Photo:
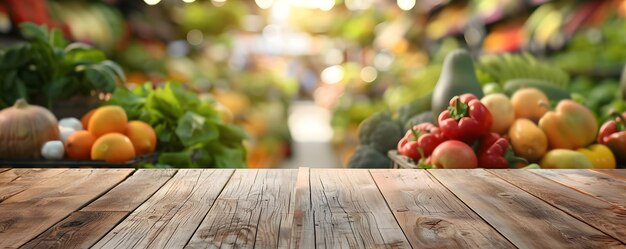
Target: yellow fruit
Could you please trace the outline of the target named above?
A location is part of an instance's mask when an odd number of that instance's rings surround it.
[[[118,133],[109,133],[98,138],[93,145],[91,151],[91,160],[103,160],[110,163],[114,163],[125,162],[130,160],[135,157],[135,153],[133,145],[128,137],[122,134]]]
[[[515,118],[525,118],[530,120],[536,123],[549,109],[550,103],[548,97],[541,91],[535,88],[523,88],[518,90],[512,95],[511,99],[511,103],[515,114]]]
[[[486,96],[481,99],[481,103],[485,105],[490,112],[494,118],[493,119],[493,123],[490,131],[495,132],[499,134],[505,134],[514,121],[515,119],[515,115],[513,111],[513,107],[509,98],[505,95],[500,93],[492,94]]]
[[[125,112],[121,107],[117,106],[105,106],[97,108],[89,120],[88,127],[88,131],[92,133],[96,138],[108,133],[113,133],[115,132],[124,134],[126,130],[126,126],[128,121],[127,116]]]
[[[534,123],[527,119],[517,119],[510,128],[508,133],[510,138],[512,147],[516,155],[524,158],[531,162],[536,162],[546,153],[548,146],[548,142],[547,137],[543,131]]]
[[[90,160],[91,149],[96,139],[91,133],[85,130],[81,130],[73,133],[69,136],[65,144],[65,151],[69,159],[78,160]]]
[[[156,148],[156,144],[157,140],[156,133],[152,127],[148,124],[142,121],[130,121],[127,125],[126,131],[126,135],[130,140],[133,145],[136,155],[142,155],[154,152]]]

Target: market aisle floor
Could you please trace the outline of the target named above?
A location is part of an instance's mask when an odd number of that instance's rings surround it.
[[[310,167],[315,168],[341,168],[342,166],[338,157],[331,145],[332,133],[332,129],[330,125],[331,113],[327,110],[318,106],[313,101],[296,101],[291,103],[288,125],[293,139],[293,154],[292,158],[282,163],[279,167],[284,168]]]

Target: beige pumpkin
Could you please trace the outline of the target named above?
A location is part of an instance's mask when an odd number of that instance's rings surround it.
[[[0,158],[15,159],[29,159],[41,157],[41,147],[48,141],[55,140],[59,140],[59,133],[58,122],[55,116],[48,110],[42,107],[34,105],[29,105],[24,99],[18,99],[12,107],[5,108],[0,113]]]

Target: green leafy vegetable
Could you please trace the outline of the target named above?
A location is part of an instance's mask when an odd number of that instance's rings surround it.
[[[27,42],[16,45],[0,52],[0,88],[2,92],[0,96],[0,109],[13,104],[19,98],[26,98],[29,103],[46,106],[51,109],[56,101],[77,95],[90,95],[93,91],[100,92],[112,92],[116,85],[126,82],[123,70],[115,63],[106,59],[106,55],[102,51],[92,48],[86,44],[76,43],[68,44],[59,30],[55,29],[48,31],[47,27],[24,22],[20,27],[22,34],[31,39]]]
[[[130,120],[141,120],[148,123],[154,127],[158,137],[158,150],[161,151],[158,164],[151,167],[188,167],[192,168],[203,167],[245,167],[246,151],[242,143],[248,136],[240,127],[223,123],[218,112],[214,107],[212,100],[203,101],[194,93],[186,89],[180,83],[168,82],[164,86],[153,89],[152,84],[145,84],[136,88],[131,91],[125,88],[116,88],[108,104],[123,106]]]

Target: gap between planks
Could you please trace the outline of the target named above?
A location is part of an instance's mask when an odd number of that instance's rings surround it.
[[[609,175],[592,170],[583,170],[563,169],[555,170],[538,169],[530,171],[568,187],[597,198],[620,206],[626,208],[626,186],[626,181],[613,177]],[[606,191],[609,189],[613,189],[617,191]]]
[[[405,169],[398,170],[382,169],[370,170],[370,172],[385,199],[413,248],[516,248],[510,242],[468,207],[444,186],[425,170]]]
[[[36,183],[27,189],[7,199],[0,204],[0,223],[3,223],[0,234],[0,247],[18,247],[31,240],[72,213],[108,191],[114,186],[123,181],[132,171],[128,169],[93,170],[82,170],[75,169],[66,171],[59,177],[50,178]]]
[[[407,248],[411,247],[405,235],[373,179],[368,169],[306,169],[300,169],[296,194],[296,207],[294,212],[291,248]]]
[[[23,248],[87,248],[92,246],[106,234],[123,220],[133,211],[146,200],[150,198],[161,186],[165,184],[175,175],[177,170],[173,169],[162,169],[158,170],[146,169],[141,169],[135,171],[128,177],[106,193],[79,210],[74,212],[67,217],[24,245]]]
[[[526,248],[586,248],[591,247],[614,248],[623,248],[623,244],[610,236],[585,223],[523,190],[484,170],[446,170],[427,170],[468,206],[516,246]]]
[[[605,201],[579,191],[526,170],[511,170],[504,169],[500,170],[487,170],[487,171],[526,192],[563,211],[585,223],[601,231],[626,244],[626,209],[620,206]]]

